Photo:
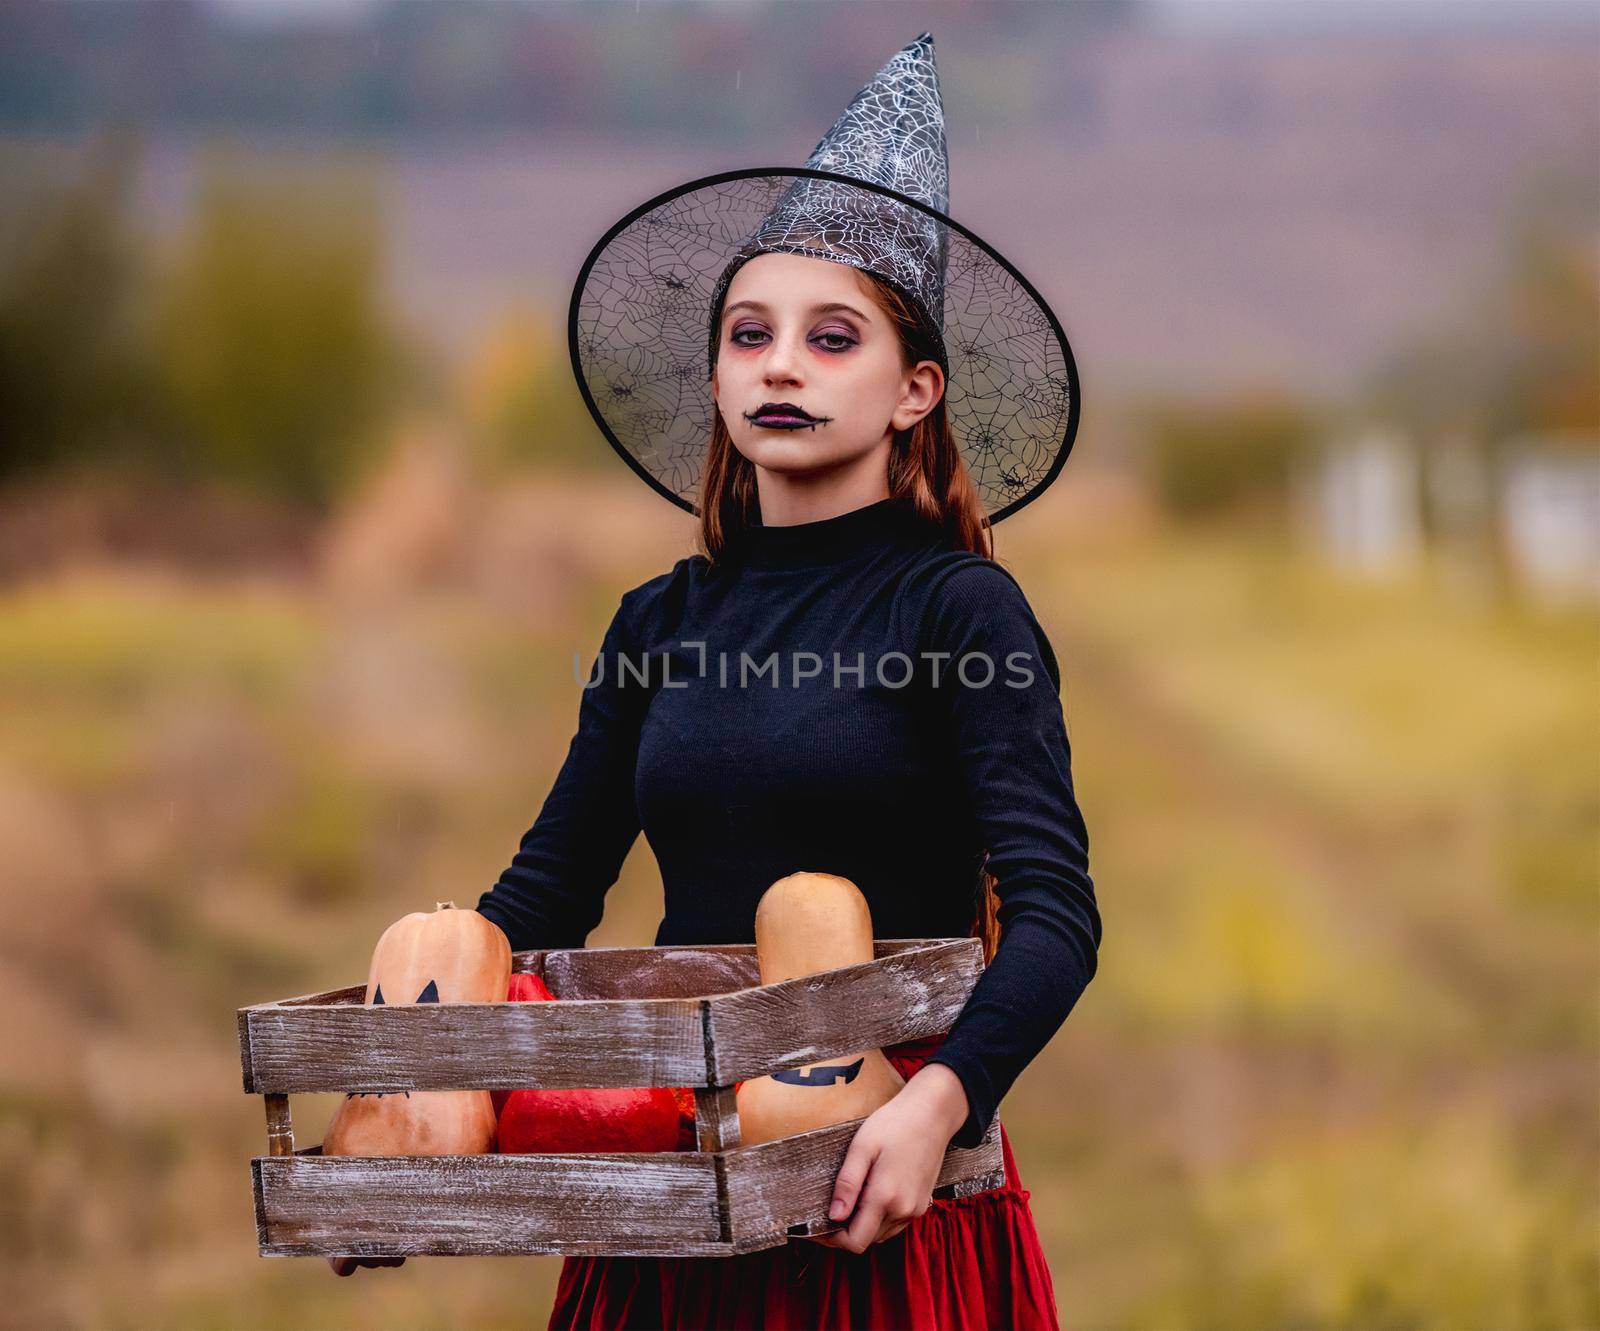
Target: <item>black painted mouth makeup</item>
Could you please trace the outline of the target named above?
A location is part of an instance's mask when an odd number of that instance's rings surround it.
[[[745,412],[745,419],[757,428],[765,429],[794,431],[804,429],[814,430],[817,426],[831,422],[831,418],[815,418],[809,419],[772,413],[761,415]]]

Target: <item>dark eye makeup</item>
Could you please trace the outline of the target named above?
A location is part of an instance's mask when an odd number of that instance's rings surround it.
[[[851,335],[839,330],[828,330],[816,335],[811,341],[821,344],[825,352],[836,353],[846,351],[857,344],[857,339]],[[746,334],[766,335],[763,330],[753,327],[740,327],[729,334],[729,341],[735,346],[750,347],[759,343],[740,340]]]

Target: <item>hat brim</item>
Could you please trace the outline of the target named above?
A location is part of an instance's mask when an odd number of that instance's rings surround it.
[[[790,180],[809,176],[893,199],[926,215],[946,229],[949,245],[944,287],[944,335],[949,367],[945,398],[953,434],[994,524],[1023,508],[1055,480],[1072,449],[1081,413],[1078,373],[1069,342],[1057,316],[1029,281],[990,245],[951,217],[907,195],[848,175],[804,167],[759,167],[720,173],[684,183],[639,205],[607,230],[584,261],[574,285],[568,320],[569,355],[581,395],[605,438],[637,475],[670,502],[694,515],[715,404],[707,377],[706,348],[713,293],[718,278]]]

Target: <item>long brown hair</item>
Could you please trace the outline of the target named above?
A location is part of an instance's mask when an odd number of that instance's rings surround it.
[[[911,427],[894,433],[887,468],[889,497],[941,529],[945,548],[994,557],[993,534],[977,488],[951,431],[943,393],[936,405]],[[713,409],[710,441],[700,491],[698,551],[715,565],[741,533],[759,522],[759,502],[754,464],[734,447],[720,410]],[[893,285],[874,274],[848,264],[866,295],[880,306],[899,335],[903,369],[910,370],[922,360],[943,360],[908,298]],[[981,864],[975,889],[975,920],[969,934],[982,940],[985,966],[992,960],[999,938],[994,876]],[[712,316],[720,320],[720,307]]]

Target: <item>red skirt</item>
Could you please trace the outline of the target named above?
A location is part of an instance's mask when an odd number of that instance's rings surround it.
[[[970,1331],[1059,1331],[1052,1280],[1008,1138],[1001,1124],[1005,1184],[997,1190],[959,1199],[936,1199],[898,1235],[857,1254],[802,1239],[736,1257],[569,1257],[564,1259],[548,1328],[605,1331],[640,1328],[703,1331],[710,1328],[870,1331]],[[941,1044],[943,1035],[885,1048],[884,1052],[903,1077],[909,1078]]]

